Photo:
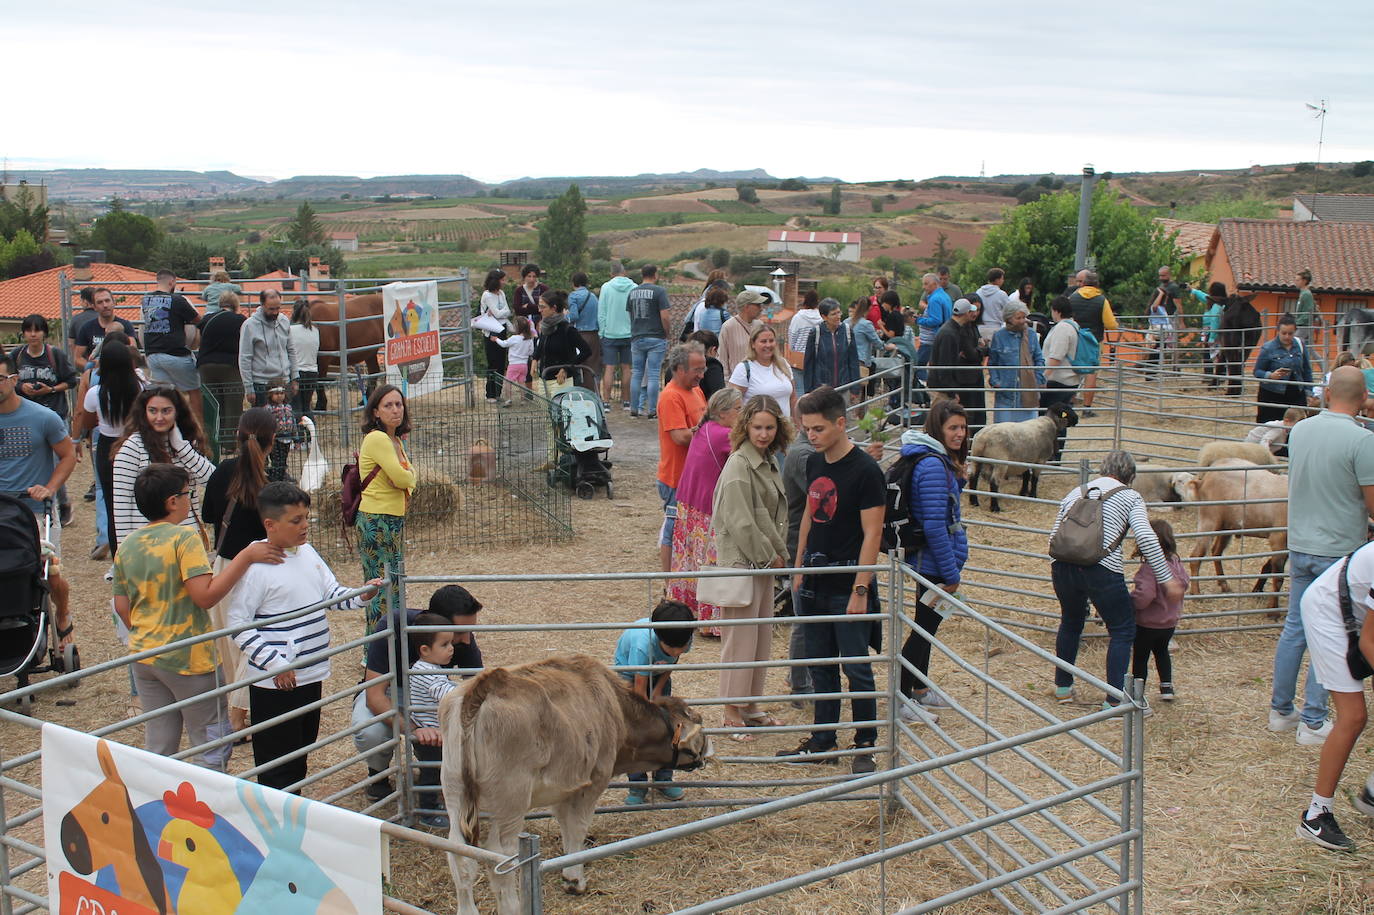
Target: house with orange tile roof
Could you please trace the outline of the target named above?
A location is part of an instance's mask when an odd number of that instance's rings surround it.
[[[62,302],[63,275],[70,282],[76,279],[76,267],[61,266],[0,282],[0,333],[18,333],[23,318],[30,314],[41,314],[52,323],[60,321],[63,313]],[[108,263],[92,263],[90,267],[90,281],[109,287],[116,300],[116,314],[132,321],[137,316],[141,294],[155,284],[155,272]],[[77,290],[71,290],[71,314],[82,309]],[[60,339],[55,327],[52,339]],[[197,298],[192,304],[201,304]]]
[[[1239,219],[1223,219],[1218,223],[1208,247],[1207,268],[1212,280],[1226,283],[1227,290],[1254,296],[1253,303],[1268,328],[1276,326],[1278,315],[1295,310],[1298,300],[1297,271],[1310,269],[1317,312],[1326,323],[1326,334],[1317,336],[1319,353],[1333,356],[1337,347],[1331,329],[1351,307],[1374,308],[1374,222],[1340,222]]]

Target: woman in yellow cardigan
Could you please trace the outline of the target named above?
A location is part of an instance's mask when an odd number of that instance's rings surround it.
[[[405,451],[402,438],[410,432],[410,420],[404,396],[395,385],[384,385],[377,388],[368,399],[362,423],[363,439],[359,452],[358,468],[361,479],[367,482],[363,490],[356,522],[359,538],[359,551],[365,575],[368,580],[389,576],[388,567],[399,568],[402,557],[404,520],[410,495],[416,484],[416,475]],[[379,591],[368,603],[366,610],[367,632],[373,631],[383,614],[383,594]],[[398,592],[393,578],[389,590],[392,606],[396,606]]]

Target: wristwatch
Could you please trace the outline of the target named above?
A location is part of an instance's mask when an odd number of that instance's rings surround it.
[[[865,598],[870,591],[867,585],[858,585],[853,588],[853,593]]]

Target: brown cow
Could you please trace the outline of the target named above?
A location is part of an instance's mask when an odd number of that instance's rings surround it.
[[[565,655],[511,668],[494,668],[449,693],[442,701],[439,714],[444,749],[441,778],[454,840],[479,845],[479,809],[485,809],[492,819],[485,847],[504,855],[515,855],[524,817],[531,808],[550,806],[559,822],[565,854],[581,851],[596,801],[614,775],[668,767],[691,770],[701,766],[712,750],[699,718],[681,699],[670,697],[649,701],[631,692],[622,679],[597,660],[584,655]],[[449,854],[460,915],[477,915],[472,889],[478,868],[475,860]],[[499,915],[516,915],[520,910],[516,874],[492,877]],[[581,894],[587,888],[581,865],[563,870],[564,889]]]

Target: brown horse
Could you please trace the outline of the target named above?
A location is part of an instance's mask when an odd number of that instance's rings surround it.
[[[372,318],[376,320],[356,320],[348,322],[346,331],[349,365],[365,363],[369,374],[374,375],[380,373],[380,346],[386,339],[382,320],[383,298],[380,292],[347,298],[345,302],[345,313],[349,319]],[[339,333],[339,312],[337,300],[317,299],[311,303],[311,320],[317,323],[319,334],[318,371],[322,379],[332,369],[338,369]],[[329,325],[317,322],[334,322]]]
[[[119,889],[119,895],[129,902],[166,914],[172,911],[162,872],[134,808],[127,789],[116,767],[107,742],[102,740],[97,744],[97,756],[105,779],[62,818],[60,830],[61,844],[68,862],[77,873],[90,875],[107,866],[113,866]]]

